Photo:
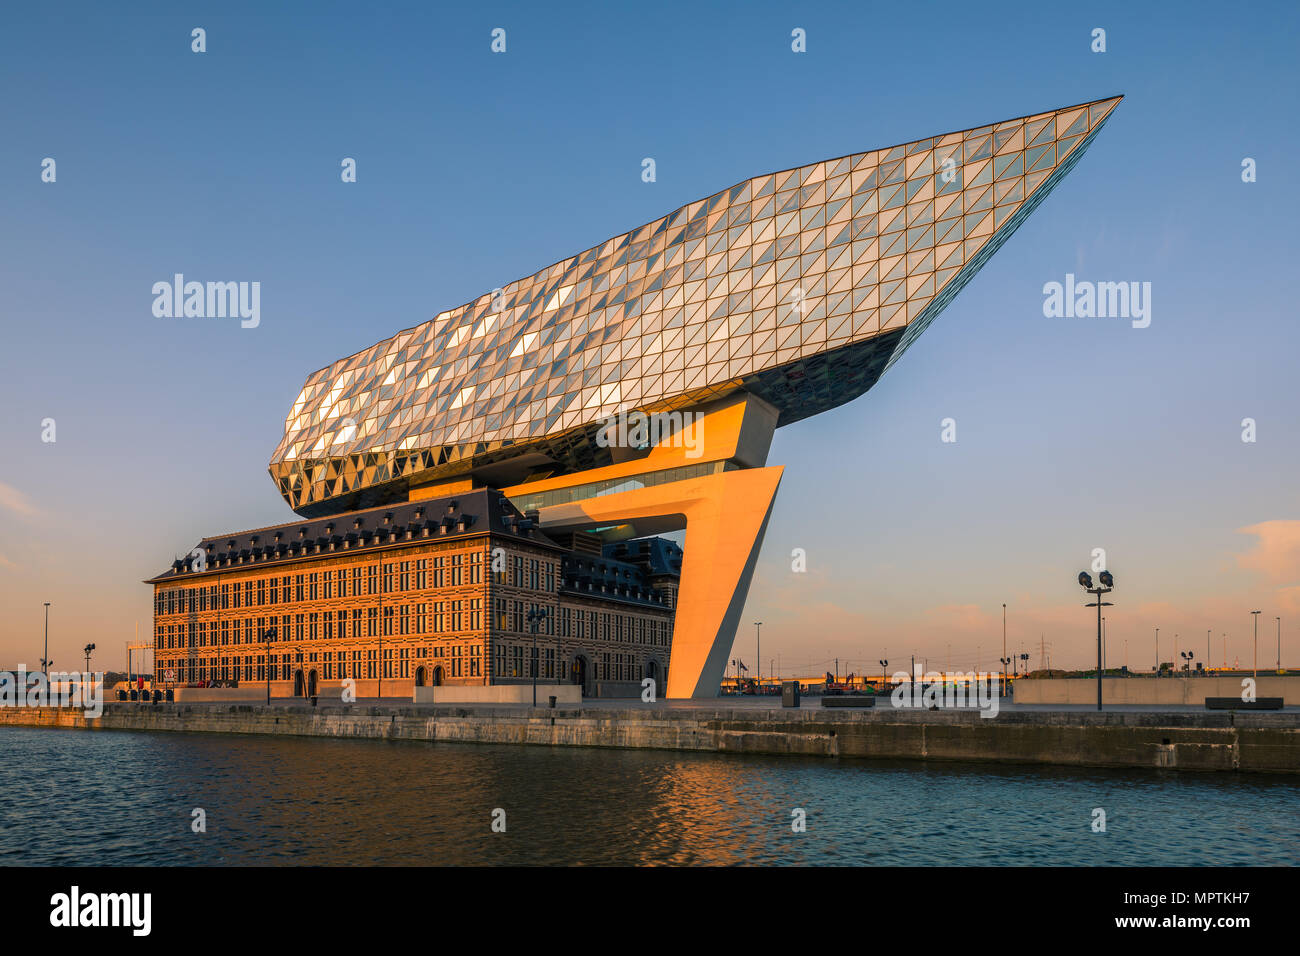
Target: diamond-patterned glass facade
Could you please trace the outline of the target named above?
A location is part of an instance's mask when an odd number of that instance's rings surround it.
[[[310,376],[286,418],[285,433],[270,462],[270,473],[292,508],[309,516],[401,498],[410,482],[448,478],[527,454],[557,471],[574,471],[610,463],[593,439],[601,421],[621,411],[682,409],[745,388],[778,407],[781,426],[842,404],[868,389],[1077,161],[1118,101],[1117,97],[756,177],[681,208],[321,369]]]

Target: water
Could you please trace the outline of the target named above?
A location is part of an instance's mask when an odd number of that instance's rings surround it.
[[[451,864],[609,864],[1168,865],[1295,864],[1300,858],[1300,779],[1275,776],[786,758],[589,749],[0,728],[0,864],[66,865]],[[807,832],[793,833],[791,810],[806,810]],[[493,809],[506,810],[506,833],[491,832]],[[193,809],[206,811],[206,833],[191,832]],[[1091,832],[1095,807],[1106,810],[1106,833]]]

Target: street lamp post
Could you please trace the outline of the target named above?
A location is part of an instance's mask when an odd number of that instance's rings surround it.
[[[1262,612],[1259,610],[1251,611],[1254,621],[1254,663],[1253,668],[1254,676],[1258,677],[1258,615]]]
[[[89,674],[90,668],[90,660],[91,654],[96,648],[94,642],[86,645],[83,649],[85,660],[85,672]]]
[[[549,609],[544,607],[533,607],[528,611],[526,619],[529,623],[533,639],[533,646],[530,667],[532,674],[532,687],[533,707],[537,707],[537,685],[539,665],[537,642],[539,623],[548,616]]]
[[[48,669],[49,665],[48,658],[48,619],[50,602],[44,602],[45,614],[44,637],[44,648],[42,660],[42,670],[46,675],[48,682]]]
[[[263,635],[263,642],[265,650],[266,698],[268,707],[271,702],[271,677],[272,669],[270,651],[271,644],[275,639],[275,635],[274,628],[268,628]]]
[[[1280,659],[1280,616],[1276,617],[1277,627],[1277,660],[1276,667],[1277,673],[1281,674]]]
[[[1160,675],[1159,646],[1158,640],[1159,630],[1158,626],[1155,630],[1155,638],[1156,660],[1157,665],[1155,675],[1158,679]]]
[[[1002,605],[1003,615],[1003,634],[1002,661],[1004,668],[1003,683],[1006,684],[1007,677],[1006,672],[1006,666],[1008,662],[1007,656],[1006,643],[1007,625],[1006,606],[1005,601]]]
[[[1097,608],[1097,710],[1101,712],[1103,708],[1102,697],[1102,623],[1101,608],[1105,606],[1113,606],[1111,602],[1102,602],[1101,597],[1114,589],[1114,577],[1108,570],[1101,570],[1099,574],[1099,585],[1094,588],[1092,579],[1088,572],[1080,572],[1077,579],[1079,583],[1088,593],[1096,595],[1097,601],[1084,606]]]
[[[756,687],[756,693],[761,695],[761,627],[763,622],[754,622],[756,629],[756,659],[758,670],[758,681]]]

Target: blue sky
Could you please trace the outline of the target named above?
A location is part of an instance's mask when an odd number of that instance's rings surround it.
[[[8,466],[0,478],[0,664],[38,658],[43,600],[53,601],[52,658],[65,663],[93,639],[116,665],[136,620],[148,631],[150,577],[201,536],[290,519],[265,469],[305,375],[335,359],[720,188],[765,172],[1111,95],[1127,95],[1080,164],[871,392],[846,406],[778,432],[769,461],[787,467],[744,621],[764,620],[763,656],[815,667],[835,656],[862,662],[907,654],[987,667],[1001,647],[1001,602],[1008,603],[1010,644],[1052,642],[1054,664],[1086,664],[1093,634],[1074,576],[1102,546],[1120,582],[1108,623],[1111,662],[1128,639],[1132,666],[1151,666],[1154,627],[1212,655],[1249,660],[1250,609],[1300,631],[1300,434],[1294,277],[1297,11],[1294,5],[1098,4],[1085,11],[1045,4],[537,4],[347,6],[155,3],[122,14],[91,3],[7,10],[0,25],[0,443]],[[262,282],[261,326],[153,317],[151,286],[179,271],[196,278]],[[1065,277],[1152,283],[1152,326],[1139,330],[1118,319],[1044,319],[1042,286]],[[753,627],[745,624],[737,651],[753,666]],[[358,183],[340,183],[341,158],[357,159]],[[942,418],[957,420],[958,442],[939,442]],[[492,28],[507,30],[507,53],[489,52]],[[207,30],[207,53],[190,52],[192,28]],[[40,182],[42,158],[57,160],[57,183]],[[1244,417],[1258,421],[1258,442],[1240,441]],[[808,572],[789,570],[794,547],[807,550]],[[1242,158],[1256,159],[1258,182],[1241,182]],[[793,28],[807,30],[807,53],[790,51]],[[1107,52],[1090,52],[1093,28],[1107,30]],[[640,180],[642,158],[656,159],[657,182]],[[44,418],[57,420],[57,442],[40,441]]]

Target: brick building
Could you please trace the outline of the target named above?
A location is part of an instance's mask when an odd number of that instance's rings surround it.
[[[410,697],[416,685],[492,685],[538,681],[581,683],[587,696],[639,695],[642,677],[653,677],[661,695],[666,679],[682,550],[669,539],[602,545],[598,535],[577,533],[551,539],[499,491],[483,488],[452,496],[382,507],[204,539],[190,554],[147,582],[154,586],[155,677],[166,683],[225,682],[260,683],[271,679],[276,696],[322,694],[355,679],[357,697]]]

